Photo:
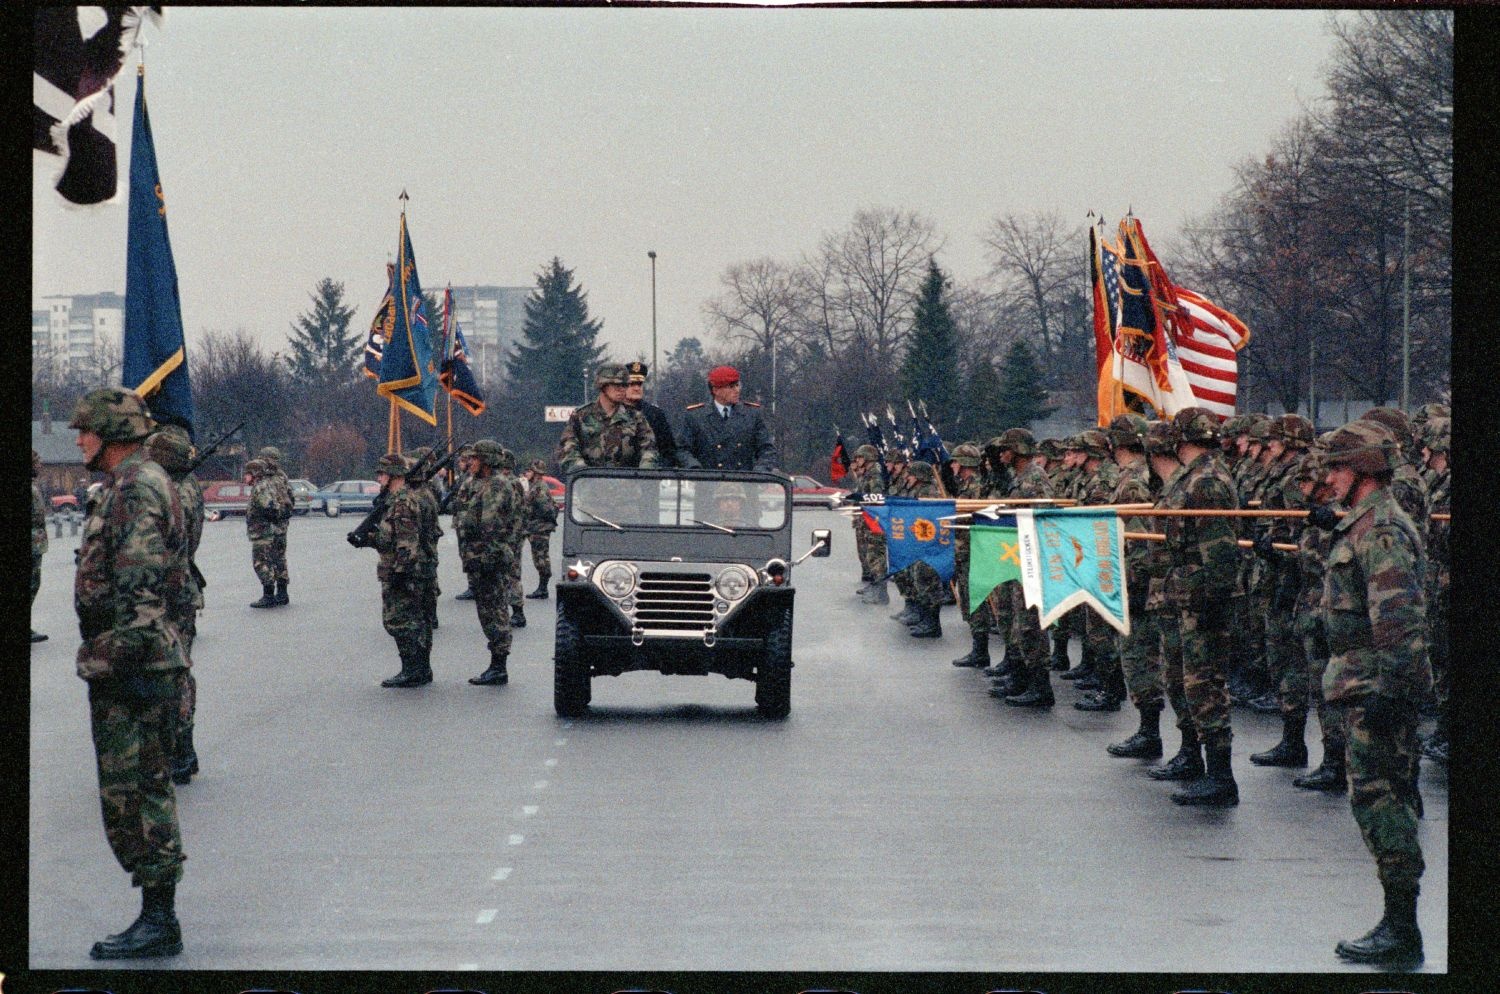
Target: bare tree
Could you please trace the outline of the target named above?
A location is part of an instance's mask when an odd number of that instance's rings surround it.
[[[721,277],[723,292],[703,304],[703,311],[710,328],[731,341],[741,342],[770,357],[770,393],[772,411],[776,407],[779,354],[787,345],[785,337],[797,308],[793,290],[794,276],[790,267],[774,259],[764,257],[747,262],[733,264]]]
[[[1049,381],[1056,383],[1059,375],[1059,330],[1056,326],[1064,290],[1071,284],[1076,284],[1086,270],[1080,270],[1078,246],[1086,242],[1082,225],[1068,226],[1056,211],[1036,211],[1026,215],[1011,214],[996,216],[982,237],[991,266],[990,275],[1001,280],[1001,292],[1011,299],[1041,342],[1041,363]]]
[[[849,332],[849,343],[870,351],[879,365],[893,367],[910,328],[912,308],[929,259],[943,247],[932,223],[917,213],[881,207],[858,211],[848,229],[825,236],[820,247],[826,270],[832,278],[833,297]]]

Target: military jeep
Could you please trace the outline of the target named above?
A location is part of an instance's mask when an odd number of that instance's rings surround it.
[[[716,675],[754,681],[757,708],[766,718],[785,719],[790,709],[793,605],[792,568],[810,556],[829,556],[832,534],[823,528],[812,532],[812,549],[791,561],[792,492],[789,479],[770,473],[709,470],[646,470],[595,468],[578,471],[567,482],[555,637],[554,706],[559,716],[580,716],[590,704],[592,677],[647,670],[673,675]]]

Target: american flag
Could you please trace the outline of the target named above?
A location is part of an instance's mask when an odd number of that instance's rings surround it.
[[[1180,363],[1200,405],[1226,418],[1234,413],[1237,382],[1237,352],[1245,347],[1251,337],[1248,327],[1234,315],[1194,291],[1178,286],[1175,293],[1187,320],[1181,323],[1176,345]]]

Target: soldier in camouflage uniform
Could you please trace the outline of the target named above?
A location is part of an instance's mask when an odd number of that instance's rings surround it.
[[[910,455],[902,449],[893,449],[887,454],[886,461],[890,482],[886,496],[899,498],[911,496],[911,483],[906,472],[910,462]],[[910,572],[904,570],[895,574],[891,578],[903,599],[903,609],[890,617],[894,620],[909,627],[921,620],[921,612],[915,601]]]
[[[1005,680],[990,690],[991,696],[1002,696],[1007,705],[1022,707],[1051,707],[1056,701],[1050,682],[1047,648],[1036,609],[1026,608],[1020,582],[1008,581],[1011,609],[1012,641],[1017,647],[1021,672],[1018,679]],[[1034,462],[1036,444],[1030,430],[1012,427],[998,438],[1002,461],[1013,474],[1013,485],[1008,497],[1015,499],[1052,498],[1054,494],[1046,475]]]
[[[289,580],[287,568],[286,544],[289,523],[295,503],[288,477],[280,465],[281,454],[279,449],[273,446],[265,446],[258,451],[256,457],[265,464],[267,480],[276,494],[276,499],[285,509],[285,514],[273,521],[272,531],[275,537],[270,548],[276,575],[275,602],[277,606],[286,606],[289,602],[287,588]]]
[[[1385,898],[1385,916],[1361,939],[1339,941],[1335,952],[1347,961],[1406,966],[1422,962],[1423,952],[1416,916],[1419,882],[1425,867],[1417,833],[1418,807],[1413,772],[1417,755],[1418,709],[1432,687],[1426,652],[1423,542],[1417,526],[1398,503],[1390,485],[1399,459],[1398,441],[1386,427],[1373,420],[1358,420],[1331,434],[1323,461],[1327,486],[1349,511],[1335,524],[1325,580],[1325,618],[1330,660],[1322,682],[1325,699],[1344,708],[1352,813],[1376,862]],[[1314,513],[1314,525],[1327,519]]]
[[[599,392],[596,401],[574,410],[564,428],[554,460],[565,477],[586,466],[618,466],[650,469],[659,466],[654,434],[643,414],[624,404],[629,375],[624,367],[615,363],[599,366],[594,377]]]
[[[908,630],[913,638],[941,638],[940,610],[944,599],[944,584],[935,568],[925,561],[918,560],[904,571],[909,577],[912,592],[910,597],[917,609],[918,619]],[[914,498],[938,498],[942,496],[933,466],[928,462],[917,460],[908,465],[905,471],[907,496]]]
[[[1373,421],[1382,425],[1390,431],[1397,445],[1394,473],[1390,486],[1391,493],[1418,529],[1418,536],[1425,542],[1430,523],[1430,503],[1427,486],[1418,468],[1421,444],[1413,432],[1410,421],[1403,411],[1393,408],[1378,407],[1366,412],[1359,420]]]
[[[532,564],[538,576],[538,586],[534,591],[525,595],[527,599],[548,599],[548,583],[551,575],[550,556],[550,536],[557,528],[558,510],[545,481],[546,464],[539,459],[533,461],[523,475],[527,486],[527,515],[526,532],[530,547]]]
[[[432,458],[432,447],[422,446],[412,451],[409,456],[414,467],[406,485],[416,489],[422,508],[422,535],[424,602],[428,612],[430,627],[435,630],[439,627],[437,612],[437,601],[441,593],[438,577],[439,565],[439,542],[444,533],[440,525],[440,509],[443,497],[441,484],[432,468],[439,461]]]
[[[447,509],[450,514],[461,548],[464,541],[458,531],[463,509],[472,498],[475,487],[475,468],[477,464],[472,444],[466,444],[459,449],[456,455],[455,463],[458,473],[453,492],[448,499]],[[475,600],[473,590],[466,586],[465,590],[454,596],[458,600]]]
[[[80,543],[74,598],[82,641],[76,657],[77,674],[87,682],[104,825],[111,850],[143,894],[142,911],[132,926],[93,945],[89,955],[96,959],[138,958],[175,955],[182,950],[180,927],[172,905],[184,862],[171,775],[171,760],[177,725],[182,671],[188,664],[170,613],[188,589],[187,538],[180,499],[165,471],[146,456],[142,443],[152,428],[144,402],[136,395],[119,388],[105,388],[83,396],[70,421],[88,469],[110,475],[91,506]]]
[[[32,566],[30,590],[30,603],[34,606],[34,601],[40,587],[42,558],[48,547],[46,504],[36,481],[41,465],[39,454],[33,448],[32,454],[31,511],[31,536]],[[29,642],[36,643],[47,640],[48,636],[31,629]]]
[[[526,541],[527,531],[526,482],[516,475],[517,461],[515,454],[507,448],[502,447],[500,461],[496,468],[496,475],[502,478],[521,494],[521,525],[512,536],[512,554],[509,559],[509,573],[505,587],[506,595],[510,609],[510,624],[512,628],[524,628],[527,622],[524,613],[524,597],[521,577],[523,552]]]
[[[1450,690],[1449,647],[1450,522],[1433,520],[1428,531],[1427,550],[1426,594],[1430,636],[1430,658],[1438,711],[1436,728],[1423,747],[1423,755],[1438,762],[1448,763],[1450,747],[1448,735],[1448,706]],[[1423,427],[1423,452],[1427,469],[1430,507],[1433,514],[1451,514],[1451,492],[1449,420],[1434,415]]]
[[[1099,685],[1095,677],[1095,662],[1092,649],[1086,639],[1086,622],[1087,608],[1080,606],[1067,612],[1050,626],[1052,669],[1063,674],[1060,679],[1082,682],[1083,690],[1097,690]],[[1057,456],[1050,460],[1043,459],[1039,448],[1039,467],[1045,469],[1056,498],[1078,501],[1086,481],[1084,467],[1086,456],[1079,442],[1080,436],[1075,434],[1060,440],[1053,440]],[[1081,647],[1080,664],[1070,670],[1068,643],[1076,638]]]
[[[1164,585],[1168,596],[1179,608],[1184,689],[1192,715],[1195,732],[1205,751],[1206,774],[1192,780],[1171,798],[1178,804],[1222,807],[1238,804],[1238,790],[1230,766],[1232,733],[1226,684],[1226,664],[1229,605],[1241,556],[1232,518],[1169,516],[1162,518],[1168,553],[1173,561]],[[1184,470],[1163,492],[1158,506],[1168,509],[1231,510],[1238,506],[1233,482],[1222,463],[1217,418],[1203,407],[1187,407],[1174,416],[1173,425],[1179,435],[1178,456]]]
[[[432,633],[426,600],[425,557],[422,532],[424,515],[421,488],[408,480],[416,461],[394,452],[382,456],[376,466],[376,478],[382,489],[383,512],[366,543],[378,552],[377,578],[382,588],[382,625],[395,642],[402,667],[398,673],[382,681],[382,688],[413,688],[433,682],[430,660]]]
[[[980,668],[990,665],[989,634],[992,618],[986,601],[982,601],[973,611],[969,609],[970,593],[968,576],[970,564],[970,540],[968,530],[954,530],[955,578],[958,606],[971,634],[971,649],[969,653],[952,661],[953,666]],[[956,486],[953,496],[958,499],[981,499],[985,496],[984,482],[979,473],[982,456],[979,445],[973,442],[966,442],[954,447],[950,463]]]
[[[178,730],[173,757],[173,781],[180,785],[187,784],[200,768],[194,746],[193,736],[196,708],[196,683],[191,665],[191,653],[196,634],[196,615],[204,606],[202,575],[194,561],[201,538],[204,521],[204,504],[200,486],[189,470],[197,453],[187,432],[172,424],[161,428],[148,437],[145,444],[148,457],[166,470],[177,492],[182,507],[187,540],[185,551],[188,582],[179,592],[182,596],[169,605],[170,618],[178,631],[184,655],[190,665],[181,671],[182,680]]]
[[[1127,693],[1122,671],[1116,630],[1091,609],[1083,608],[1085,654],[1093,665],[1094,674],[1090,683],[1097,683],[1097,689],[1089,690],[1073,703],[1076,709],[1087,711],[1118,711]],[[1099,429],[1089,429],[1079,433],[1075,440],[1081,459],[1075,497],[1082,505],[1097,506],[1111,503],[1120,482],[1121,474],[1111,455],[1110,436]],[[1075,686],[1086,690],[1085,682],[1079,681]]]
[[[253,608],[269,608],[285,604],[287,580],[286,547],[287,525],[292,513],[292,501],[289,489],[263,459],[255,458],[246,463],[244,482],[252,488],[246,512],[247,531],[252,547],[252,564],[262,587],[262,597],[249,605]]]
[[[489,667],[468,682],[475,685],[505,685],[508,681],[507,662],[512,640],[508,580],[512,573],[518,536],[523,536],[525,529],[525,492],[517,479],[498,473],[507,452],[494,440],[482,439],[475,443],[475,457],[478,463],[474,497],[465,506],[462,525],[457,527],[460,537],[460,553],[471,590],[475,591],[479,621],[485,634],[490,654]]]
[[[1264,615],[1253,606],[1260,565],[1255,557],[1241,555],[1235,588],[1231,599],[1230,672],[1230,694],[1232,702],[1245,704],[1262,697],[1271,689],[1264,656]],[[1258,459],[1269,429],[1270,417],[1259,412],[1244,415],[1240,420],[1234,446],[1239,455],[1231,473],[1239,506],[1244,507],[1255,498],[1263,468]]]
[[[1019,661],[1020,653],[1013,643],[1010,590],[1002,585],[985,598],[985,607],[990,617],[990,633],[1000,638],[1003,646],[1003,658],[1000,663],[985,667],[982,672],[993,680],[1017,680],[1017,690],[1024,670]],[[985,442],[981,450],[982,490],[984,499],[1003,499],[1009,495],[1013,484],[1013,475],[1002,459],[1001,436],[995,436]],[[1034,463],[1040,460],[1039,455],[1033,458]]]
[[[881,605],[890,603],[886,580],[886,561],[884,536],[872,530],[867,523],[863,511],[857,508],[851,519],[855,537],[855,546],[861,566],[862,585],[858,592],[863,603]],[[873,445],[865,443],[856,449],[850,468],[852,491],[849,499],[855,500],[884,495],[886,487],[881,471],[879,450]]]

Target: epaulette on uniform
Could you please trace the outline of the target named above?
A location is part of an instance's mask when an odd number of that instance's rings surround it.
[[[689,411],[698,409],[703,407],[706,405],[706,401],[692,404],[686,406],[685,410]]]
[[[762,404],[750,401],[741,401],[746,406],[754,408],[761,408]]]

